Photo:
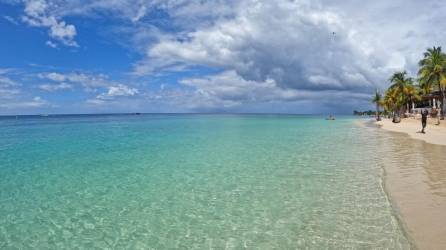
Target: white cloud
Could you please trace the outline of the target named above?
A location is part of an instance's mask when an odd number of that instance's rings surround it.
[[[49,40],[48,41],[47,40],[45,44],[50,47],[53,48],[57,48],[57,44]]]
[[[19,24],[13,17],[6,15],[2,17],[4,18],[4,19],[11,23],[15,25],[19,25]]]
[[[0,103],[0,107],[7,109],[20,109],[37,108],[45,106],[48,106],[49,104],[47,101],[38,96],[35,97],[31,99],[33,100],[17,101],[5,103]]]
[[[133,96],[139,93],[139,91],[135,88],[131,88],[127,86],[122,84],[117,84],[119,85],[108,87],[108,91],[97,96],[98,99],[106,100],[108,99],[112,99],[116,97],[124,97]]]
[[[13,69],[5,68],[0,68],[0,102],[4,102],[6,100],[14,99],[21,92],[19,88],[20,84],[15,81],[8,76],[9,73],[13,72]]]
[[[120,84],[118,85],[109,87],[109,92],[108,90],[107,96],[113,97],[118,96],[132,96],[136,94],[138,94],[138,90],[134,88],[130,88],[127,86]]]
[[[236,71],[242,78],[247,80],[264,81],[269,78],[273,79],[281,86],[296,89],[314,89],[317,82],[316,88],[329,89],[367,88],[372,90],[373,84],[369,78],[379,70],[370,65],[371,58],[365,53],[361,49],[353,35],[349,20],[338,14],[302,1],[276,1],[272,2],[260,1],[245,1],[235,14],[235,18],[218,22],[214,26],[204,29],[190,32],[185,40],[172,39],[162,41],[150,48],[147,54],[148,61],[141,62],[138,66],[146,66],[147,69],[158,70],[180,64],[193,65],[202,65]],[[358,83],[344,76],[361,73],[363,81]],[[332,31],[337,31],[335,36]]]
[[[241,77],[234,71],[227,71],[220,74],[211,76],[207,78],[186,79],[181,81],[182,84],[196,88],[196,92],[204,96],[213,96],[214,98],[218,98],[222,100],[228,100],[240,102],[248,101],[271,100],[278,98],[291,98],[299,95],[293,90],[284,90],[278,87],[274,79],[268,79],[262,82],[258,82],[250,80],[246,80]]]
[[[0,86],[3,87],[8,87],[17,86],[18,84],[14,81],[8,77],[6,76],[2,76],[1,72],[0,75]]]
[[[2,111],[8,110],[14,112],[14,110],[23,109],[44,107],[50,105],[50,103],[38,96],[34,96],[27,91],[22,91],[23,85],[17,82],[15,78],[18,74],[17,70],[9,68],[0,68],[0,109],[1,107],[0,113],[8,113]]]
[[[43,84],[39,85],[39,87],[40,89],[45,91],[52,92],[60,90],[72,89],[73,87],[72,85],[65,82],[60,82],[62,83],[52,84]]]
[[[42,78],[47,78],[47,79],[59,82],[61,81],[65,81],[67,77],[65,75],[58,73],[54,72],[50,72],[52,73],[42,74],[38,75]]]
[[[88,104],[93,105],[102,105],[106,103],[106,101],[103,101],[105,100],[94,98],[96,99],[89,99],[85,102]]]
[[[18,89],[8,88],[4,88],[0,87],[0,101],[6,100],[8,99],[12,99],[16,97],[21,91]]]
[[[130,19],[134,22],[137,22],[138,21],[146,15],[147,10],[146,6],[142,6],[141,9],[140,7],[136,15],[137,16],[135,16],[132,18]]]
[[[114,30],[121,44],[144,54],[143,59],[135,63],[134,74],[140,76],[154,76],[192,69],[203,66],[218,73],[180,80],[182,85],[176,89],[166,88],[147,94],[131,94],[117,83],[102,75],[74,73],[46,75],[42,78],[56,82],[82,86],[85,90],[100,93],[91,103],[104,103],[114,96],[144,96],[148,101],[190,108],[232,108],[260,104],[306,102],[310,105],[311,100],[318,104],[331,101],[334,105],[369,103],[369,95],[376,88],[387,87],[389,75],[395,70],[406,68],[412,75],[416,74],[417,63],[426,47],[437,45],[445,45],[446,39],[439,30],[446,28],[446,24],[443,20],[446,4],[439,0],[416,1],[388,0],[365,1],[347,0],[274,0],[217,0],[213,1],[191,0],[114,0],[35,0],[25,2],[25,21],[31,25],[47,28],[52,39],[68,45],[75,42],[76,28],[63,20],[73,16],[81,17],[112,18],[123,20]],[[57,46],[52,40],[47,42],[48,46]]]
[[[110,80],[109,80],[107,75],[101,74],[91,74],[74,72],[68,73],[48,72],[50,73],[42,73],[38,74],[39,78],[61,83],[61,82],[65,82],[66,85],[71,85],[73,88],[73,85],[79,85],[83,87],[85,91],[92,92],[96,92],[98,88],[104,88],[114,84],[117,84]]]
[[[89,105],[100,106],[107,105],[108,107],[112,106],[116,108],[123,107],[123,103],[125,103],[124,106],[130,104],[134,105],[134,104],[139,102],[141,100],[135,99],[137,100],[131,100],[128,98],[120,99],[126,97],[133,97],[139,94],[139,90],[135,88],[131,88],[123,84],[116,84],[118,85],[108,87],[108,91],[100,94],[96,96],[96,97],[92,99],[88,99],[85,103]],[[138,104],[139,107],[142,104]],[[120,98],[118,102],[118,98]]]
[[[300,0],[256,1],[247,0],[236,3],[226,18],[215,18],[207,25],[185,30],[175,36],[161,37],[157,43],[148,45],[145,59],[136,64],[134,71],[137,75],[152,75],[161,71],[183,70],[199,66],[222,69],[225,73],[200,79],[186,80],[182,82],[196,88],[198,92],[216,100],[235,100],[238,94],[240,103],[249,103],[253,95],[258,100],[271,99],[271,93],[282,93],[273,96],[278,101],[285,101],[296,93],[313,93],[309,96],[317,97],[319,93],[337,93],[353,99],[363,98],[362,103],[370,101],[368,95],[376,88],[383,88],[387,86],[389,76],[393,71],[407,68],[412,74],[416,74],[417,63],[425,49],[430,46],[439,45],[446,43],[444,36],[439,36],[437,30],[446,26],[442,20],[446,4],[440,1],[412,2],[402,1],[390,2],[382,0],[364,3],[355,1],[310,1]],[[234,81],[220,81],[229,74]],[[274,86],[270,86],[264,91],[267,82],[272,82]],[[243,90],[249,90],[252,95],[245,95]]]
[[[184,79],[181,83],[196,90],[189,94],[189,100],[186,106],[193,108],[234,108],[252,104],[268,103],[272,104],[277,103],[281,103],[285,105],[288,103],[317,100],[318,103],[324,105],[331,100],[335,100],[339,101],[343,98],[350,98],[346,101],[357,101],[365,98],[369,98],[368,94],[357,93],[346,90],[342,91],[336,90],[322,90],[318,91],[306,90],[301,90],[279,87],[274,79],[268,79],[263,82],[258,82],[244,79],[238,75],[233,71],[228,71],[205,78]],[[162,90],[159,94],[164,98]]]
[[[56,6],[58,4],[50,1],[40,0],[27,0],[25,3],[25,14],[22,18],[25,22],[32,26],[39,27],[45,27],[49,28],[49,36],[54,39],[62,43],[67,46],[78,47],[77,43],[74,39],[77,33],[75,26],[67,23],[51,13],[51,7]],[[54,43],[49,41],[48,45],[53,47]]]

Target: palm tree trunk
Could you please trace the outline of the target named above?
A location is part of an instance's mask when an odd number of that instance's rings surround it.
[[[442,101],[441,106],[441,120],[444,120],[445,116],[444,118],[445,113],[446,105],[445,106],[446,98],[444,92],[445,91],[441,91],[441,97]]]
[[[444,90],[441,85],[441,83],[439,83],[438,87],[439,87],[441,99],[442,100],[440,112],[441,116],[441,118],[439,119],[444,120],[445,117],[444,116],[446,106],[445,103],[446,99],[445,95]]]
[[[396,106],[394,106],[393,117],[392,122],[394,123],[398,123],[399,121],[399,108]]]
[[[377,121],[381,121],[379,108],[379,104],[377,102],[376,107],[376,111],[377,109],[376,113],[376,117]]]

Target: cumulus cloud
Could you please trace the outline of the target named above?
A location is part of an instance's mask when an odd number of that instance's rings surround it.
[[[67,23],[51,13],[51,7],[58,4],[50,1],[48,2],[44,0],[27,0],[25,3],[25,10],[24,8],[25,15],[22,17],[23,21],[27,23],[32,26],[39,27],[44,27],[49,28],[48,32],[50,37],[62,43],[67,46],[78,47],[77,43],[74,39],[77,33],[75,26]],[[52,47],[56,44],[50,41],[46,44]]]
[[[73,87],[72,85],[65,82],[60,82],[62,83],[50,84],[43,84],[39,85],[39,89],[49,92],[52,92],[60,90],[72,89]]]
[[[64,75],[59,73],[54,72],[50,72],[52,73],[42,74],[39,76],[42,78],[46,78],[50,80],[57,81],[59,82],[62,81],[66,80],[68,78]]]
[[[0,85],[0,101],[2,101],[15,98],[21,91],[19,90],[20,89],[7,87]],[[1,82],[1,78],[0,80]]]
[[[4,102],[5,100],[9,100],[14,98],[21,92],[19,88],[20,84],[18,83],[9,76],[10,73],[13,72],[13,69],[5,68],[0,68],[0,102]]]
[[[337,13],[326,10],[305,1],[245,1],[243,7],[238,9],[235,18],[218,22],[214,26],[201,30],[190,32],[185,40],[172,39],[162,41],[149,49],[147,54],[148,60],[140,63],[137,67],[144,67],[148,63],[152,66],[152,70],[158,70],[181,64],[210,66],[234,71],[244,79],[258,81],[273,79],[281,86],[293,89],[329,89],[336,90],[373,88],[376,73],[385,73],[370,63],[374,58],[370,54],[363,51],[353,28],[349,26],[349,21]],[[358,75],[352,79],[351,75]]]
[[[19,25],[19,22],[12,17],[7,15],[4,15],[3,18],[12,24],[17,25]]]
[[[55,92],[55,91],[72,89],[79,85],[82,89],[88,93],[93,92],[106,91],[97,95],[92,99],[85,101],[89,104],[103,104],[114,100],[117,98],[137,96],[140,93],[138,89],[115,81],[109,80],[109,76],[102,74],[91,74],[75,72],[68,73],[50,72],[45,73],[38,73],[38,78],[51,81],[51,83],[39,84],[39,89],[49,92]]]
[[[144,98],[149,102],[193,109],[208,108],[240,108],[266,105],[298,103],[310,106],[324,106],[336,108],[341,105],[350,105],[355,108],[369,104],[369,95],[377,88],[386,88],[389,76],[395,70],[407,69],[412,75],[416,74],[417,63],[426,47],[444,45],[446,37],[437,31],[446,28],[446,23],[442,21],[446,6],[442,0],[414,1],[395,0],[391,2],[384,0],[369,1],[343,0],[272,0],[217,0],[213,1],[191,0],[127,0],[123,1],[91,0],[25,0],[25,21],[30,25],[48,28],[51,39],[75,47],[76,28],[63,20],[70,16],[116,18],[123,21],[115,31],[121,36],[131,39],[120,43],[143,53],[142,59],[134,64],[133,74],[142,77],[152,77],[200,68],[211,69],[209,75],[200,74],[194,77],[179,77],[180,86],[175,89],[166,88],[142,94],[125,85],[127,89],[103,76],[80,73],[61,74],[56,72],[45,74],[41,77],[57,83],[77,84],[89,91],[104,91],[89,102],[99,104],[120,96]],[[46,42],[48,46],[58,46],[51,41]]]
[[[48,41],[47,40],[45,44],[50,47],[53,48],[57,48],[57,44],[49,40]]]
[[[41,73],[37,76],[42,79],[50,80],[55,82],[59,82],[59,90],[60,89],[68,89],[68,86],[79,85],[83,87],[85,91],[92,92],[96,92],[98,88],[102,88],[107,87],[115,83],[110,80],[107,75],[103,74],[91,74],[74,72],[68,73],[48,72],[50,73]],[[62,85],[60,84],[65,83]],[[61,88],[60,87],[65,87]]]
[[[150,14],[163,12],[172,17],[172,25],[179,26],[183,28],[187,28],[201,26],[211,23],[215,19],[226,17],[232,14],[234,6],[239,1],[233,0],[215,0],[211,1],[195,0],[127,0],[121,1],[99,0],[78,0],[62,1],[58,0],[63,3],[63,8],[58,8],[59,15],[89,15],[108,14],[113,13],[113,15],[119,18],[129,20],[133,22],[142,22],[145,16]]]
[[[117,104],[116,99],[119,98],[131,97],[135,96],[139,94],[139,90],[135,88],[132,88],[126,85],[122,84],[118,84],[113,86],[109,86],[107,91],[96,96],[95,98],[87,100],[86,103],[92,105],[101,105],[105,104],[110,105],[115,105]]]
[[[234,71],[232,70],[205,78],[199,78],[185,79],[181,81],[181,84],[192,87],[201,95],[235,102],[256,101],[269,101],[277,99],[294,99],[301,95],[294,90],[290,89],[285,90],[279,87],[274,79],[267,79],[263,82],[259,82],[251,80],[245,80]]]
[[[68,46],[79,46],[75,40],[77,33],[76,27],[72,24],[67,24],[62,18],[69,16],[91,16],[96,17],[101,14],[108,17],[111,16],[130,21],[136,24],[142,23],[144,17],[155,12],[162,12],[167,13],[171,18],[164,20],[157,20],[161,22],[169,21],[171,25],[189,29],[193,27],[203,26],[213,22],[213,19],[227,16],[231,14],[234,0],[217,0],[213,1],[191,0],[130,0],[120,1],[98,0],[23,0],[25,6],[24,10],[25,14],[21,19],[32,26],[48,28],[50,37]],[[55,43],[50,41],[46,44],[51,47],[55,47]],[[19,3],[23,1],[11,1],[11,3]],[[11,20],[10,16],[5,18]]]
[[[6,68],[0,68],[0,108],[6,110],[23,109],[32,108],[36,108],[48,105],[50,103],[38,96],[33,97],[31,98],[20,90],[21,84],[14,80],[11,75],[13,75],[16,73],[14,69]]]
[[[49,103],[45,100],[38,96],[35,97],[31,99],[33,100],[16,101],[7,103],[0,103],[0,107],[7,109],[16,109],[21,108],[19,109],[37,108],[49,105]]]
[[[21,106],[32,107],[39,107],[45,105],[49,104],[48,103],[47,101],[38,96],[35,97],[31,100],[33,101],[25,102],[24,102],[20,104]]]
[[[193,108],[239,108],[244,105],[267,104],[275,105],[276,104],[284,104],[296,102],[308,102],[315,101],[320,105],[327,105],[332,101],[339,101],[343,98],[348,99],[341,102],[357,102],[365,98],[369,98],[368,93],[358,93],[348,90],[341,91],[337,90],[323,90],[319,91],[305,90],[298,90],[279,86],[274,79],[268,79],[262,82],[253,81],[244,79],[234,71],[226,71],[219,74],[210,76],[205,78],[194,78],[181,80],[181,83],[194,89],[189,95],[190,101],[187,106]]]
[[[426,47],[445,43],[444,38],[438,36],[436,30],[442,19],[441,10],[445,10],[445,5],[435,0],[421,3],[400,1],[390,3],[386,1],[375,1],[371,3],[359,3],[355,1],[257,1],[246,0],[238,2],[229,18],[215,19],[210,25],[183,33],[178,36],[163,38],[157,43],[148,47],[145,59],[136,64],[135,73],[139,75],[153,74],[160,71],[182,70],[196,66],[204,66],[223,70],[225,73],[200,79],[186,80],[182,82],[216,99],[226,99],[230,96],[241,102],[248,102],[254,97],[259,100],[270,99],[272,93],[278,93],[273,98],[286,101],[291,94],[315,92],[313,96],[329,91],[343,95],[347,98],[352,98],[352,93],[362,97],[362,104],[369,99],[368,95],[376,88],[383,88],[388,84],[387,80],[392,71],[404,68],[415,74],[417,63]],[[250,89],[251,96],[243,94],[245,89]],[[230,75],[233,80],[220,81]],[[429,18],[424,17],[420,12],[429,14]]]
[[[118,85],[109,87],[107,92],[105,93],[103,93],[97,96],[98,99],[106,100],[108,99],[112,99],[116,97],[124,97],[133,96],[139,93],[139,91],[135,88],[131,88],[127,86],[122,84],[118,84]]]

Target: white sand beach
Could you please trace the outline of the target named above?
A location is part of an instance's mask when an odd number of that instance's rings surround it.
[[[391,119],[383,119],[382,121],[376,122],[380,127],[388,131],[404,133],[408,134],[411,138],[425,141],[425,142],[438,145],[446,145],[446,121],[441,121],[441,125],[435,125],[437,121],[436,119],[429,119],[426,129],[425,128],[426,134],[420,133],[421,129],[421,123],[420,119],[410,118],[405,118],[407,119],[402,119],[400,123],[392,123]]]
[[[382,145],[397,148],[402,145],[409,146],[415,150],[408,151],[402,146],[399,153],[402,158],[397,164],[392,163],[392,159],[385,159],[384,166],[386,172],[385,185],[393,204],[396,208],[407,231],[419,249],[446,249],[446,146],[446,121],[442,124],[438,126],[434,124],[437,120],[429,120],[426,130],[426,134],[419,133],[421,126],[421,121],[413,118],[409,118],[395,124],[389,118],[376,123],[382,128],[389,131],[404,133],[415,139],[423,141],[418,141],[405,138],[404,134],[396,135],[394,145]]]

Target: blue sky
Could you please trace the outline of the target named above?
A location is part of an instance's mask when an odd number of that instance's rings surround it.
[[[426,47],[443,45],[445,37],[442,33],[446,25],[443,21],[446,5],[441,1],[393,1],[379,0],[368,3],[352,0],[340,1],[316,0],[239,1],[229,0],[202,1],[196,0],[121,0],[117,1],[61,0],[0,0],[0,114],[151,112],[254,112],[305,113],[351,113],[352,109],[371,109],[370,97],[374,90],[387,88],[389,75],[396,70],[407,70],[412,76],[416,75],[418,61]]]

